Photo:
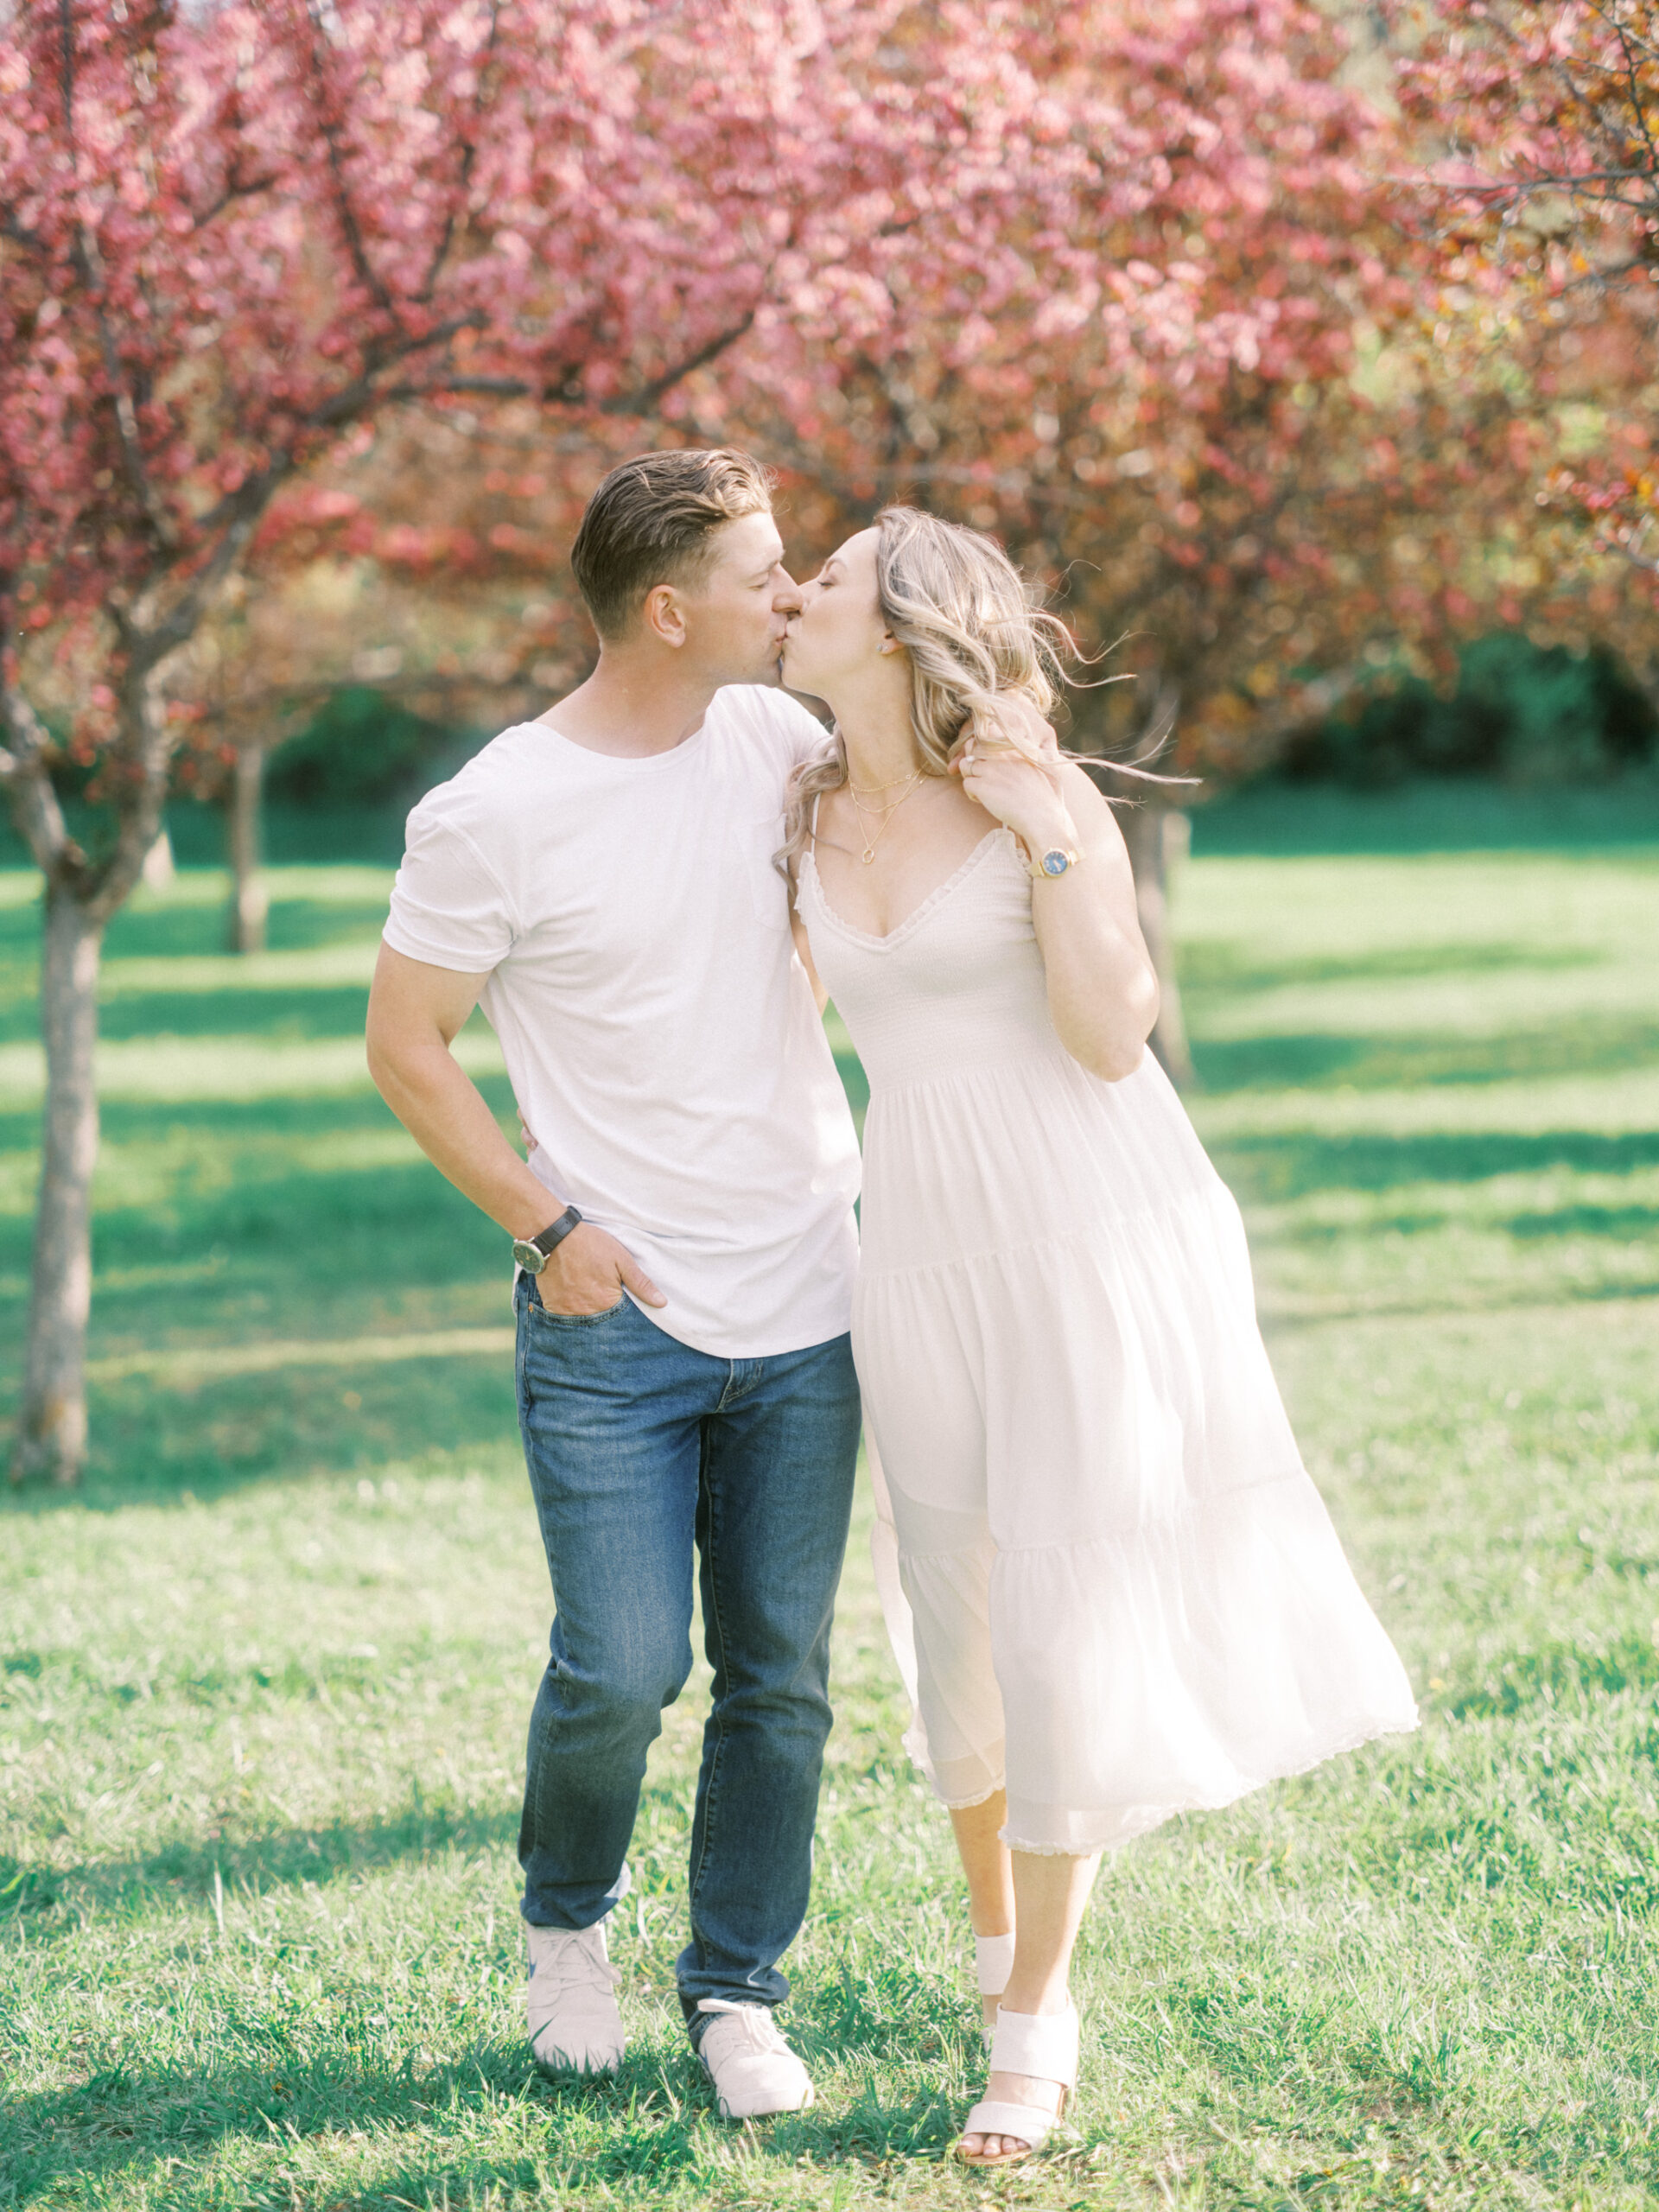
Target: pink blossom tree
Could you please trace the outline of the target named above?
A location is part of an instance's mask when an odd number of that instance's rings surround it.
[[[787,278],[856,266],[859,193],[891,183],[892,133],[855,80],[882,29],[880,7],[722,0],[671,9],[638,0],[557,9],[522,0],[276,0],[188,10],[168,0],[17,0],[0,67],[0,781],[46,883],[41,1006],[48,1077],[28,1344],[14,1473],[74,1480],[86,1451],[84,1346],[91,1292],[90,1201],[98,1133],[93,1068],[99,944],[157,834],[172,758],[188,726],[169,709],[169,679],[281,491],[378,411],[432,394],[525,395],[564,413],[650,418],[687,374],[721,356]],[[52,775],[66,760],[91,766],[111,826],[90,847],[72,836]]]
[[[1389,563],[1401,490],[1447,480],[1405,467],[1383,404],[1363,388],[1356,336],[1412,319],[1425,263],[1392,214],[1389,126],[1342,78],[1343,32],[1302,0],[276,0],[187,10],[170,0],[16,0],[0,80],[0,779],[45,879],[46,1144],[16,1471],[73,1478],[85,1452],[96,976],[102,931],[137,879],[193,711],[192,640],[238,569],[334,527],[386,545],[337,480],[388,409],[529,407],[599,434],[753,442],[810,486],[823,531],[906,490],[1001,532],[1058,582],[1095,638],[1155,627],[1166,677],[1183,690],[1189,760],[1236,767],[1395,619],[1427,627],[1444,578]],[[91,766],[113,828],[94,850],[73,838],[51,773],[66,757]],[[518,562],[531,550],[521,524],[479,518],[483,542]]]
[[[1366,388],[1363,353],[1416,327],[1430,258],[1402,225],[1391,175],[1402,163],[1392,119],[1348,79],[1349,41],[1330,10],[1294,0],[1058,0],[1039,10],[991,10],[997,66],[953,76],[919,33],[906,58],[919,102],[961,144],[954,195],[933,224],[886,237],[872,286],[815,327],[801,319],[728,363],[722,385],[746,372],[753,387],[738,404],[774,423],[765,442],[854,517],[906,494],[998,534],[1055,589],[1057,604],[1094,645],[1135,637],[1109,669],[1139,668],[1137,685],[1077,693],[1077,743],[1103,752],[1168,731],[1174,740],[1159,765],[1226,782],[1263,765],[1291,729],[1369,672],[1368,653],[1433,634],[1466,582],[1455,527],[1443,531],[1449,557],[1396,565],[1389,553],[1427,488],[1449,525],[1460,493],[1446,467],[1410,467],[1430,448],[1442,463],[1459,439],[1444,410]],[[1162,914],[1167,787],[1116,784],[1142,801],[1123,815],[1164,996],[1155,1046],[1178,1076],[1191,1075]]]
[[[1526,380],[1524,410],[1531,430],[1520,498],[1570,526],[1556,551],[1605,584],[1606,565],[1626,566],[1645,588],[1624,597],[1611,626],[1653,676],[1659,659],[1650,645],[1653,579],[1659,578],[1659,486],[1651,385],[1659,264],[1659,6],[1655,0],[1473,0],[1454,10],[1427,10],[1415,0],[1389,0],[1385,14],[1397,36],[1394,76],[1406,125],[1422,153],[1414,217],[1433,258],[1431,303],[1437,351],[1466,383]]]

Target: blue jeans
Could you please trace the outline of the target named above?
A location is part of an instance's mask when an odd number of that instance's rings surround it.
[[[849,1525],[861,1408],[849,1338],[765,1359],[717,1359],[668,1338],[630,1301],[593,1318],[550,1315],[529,1277],[518,1283],[517,1378],[522,1434],[555,1593],[550,1658],[531,1715],[519,1855],[525,1882],[522,1913],[531,1924],[579,1929],[601,1919],[629,1888],[626,1861],[649,1748],[691,1669],[692,1567],[696,1552],[706,1651],[715,1675],[692,1830],[689,1881],[691,1942],[677,1961],[679,1992],[689,2020],[705,1997],[777,2005],[790,1986],[775,1965],[805,1916],[823,1749],[832,1718],[827,1695],[830,1630]]]

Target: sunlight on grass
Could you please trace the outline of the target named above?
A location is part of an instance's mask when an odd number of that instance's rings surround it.
[[[100,1096],[108,1100],[233,1101],[306,1096],[362,1088],[366,1080],[360,1030],[348,1038],[316,1041],[253,1033],[231,1033],[188,1039],[168,1035],[127,1043],[102,1041],[97,1057]],[[0,1096],[16,1107],[35,1103],[43,1091],[44,1064],[40,1046],[32,1044],[0,1046]],[[499,1072],[504,1065],[493,1034],[477,1015],[454,1042],[456,1058],[474,1076]]]
[[[752,2130],[721,2124],[685,2046],[672,1995],[705,1671],[664,1719],[631,1858],[636,1886],[612,1926],[632,2040],[622,2075],[589,2091],[536,2077],[520,2043],[513,1852],[524,1729],[546,1645],[547,1580],[518,1450],[502,1238],[427,1169],[366,1084],[359,1033],[385,870],[277,870],[270,955],[241,964],[221,954],[223,878],[204,870],[117,919],[107,957],[93,1358],[94,1456],[83,1498],[9,1501],[0,1593],[0,2205],[95,2209],[651,2207],[1190,2207],[1361,2212],[1385,2204],[1623,2212],[1658,2206],[1659,1628],[1659,847],[1595,849],[1200,857],[1176,892],[1202,1089],[1194,1117],[1246,1208],[1272,1350],[1312,1468],[1418,1687],[1425,1726],[1206,1818],[1178,1822],[1108,1865],[1078,1958],[1085,2051],[1080,2098],[1054,2158],[988,2186],[944,2159],[980,2072],[963,1907],[944,1821],[898,1750],[902,1716],[860,1522],[836,1624],[836,1698],[812,1914],[790,1958],[790,2025],[819,2086],[816,2109]],[[0,874],[0,1412],[16,1384],[37,1140],[34,881]],[[504,1122],[511,1104],[487,1033],[467,1046]],[[834,1017],[830,1033],[857,1105],[862,1077]]]
[[[236,1346],[200,1346],[176,1351],[143,1352],[89,1362],[88,1374],[95,1384],[139,1376],[164,1383],[188,1385],[213,1377],[263,1374],[300,1366],[355,1366],[405,1360],[511,1355],[516,1340],[513,1327],[461,1329],[345,1339],[277,1339]]]

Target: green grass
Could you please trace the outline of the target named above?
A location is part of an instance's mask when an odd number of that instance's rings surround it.
[[[110,934],[94,1334],[95,1459],[79,1500],[29,1494],[0,1511],[0,2206],[162,2208],[1103,2206],[1277,2208],[1659,2207],[1659,841],[1548,833],[1529,801],[1470,842],[1377,829],[1376,800],[1331,817],[1322,853],[1306,806],[1200,849],[1177,890],[1206,1139],[1247,1206],[1272,1349],[1313,1471],[1420,1688],[1424,1728],[1206,1818],[1176,1823],[1108,1866],[1078,1958],[1086,2055],[1075,2127],[1053,2159],[989,2183],[943,2163],[979,2073],[961,1895],[944,1821],[897,1750],[900,1715],[862,1546],[855,1545],[837,1626],[836,1707],[812,1915],[791,1955],[791,2026],[820,2085],[814,2112],[745,2131],[722,2126],[684,2046],[671,1993],[702,1678],[666,1718],[615,1934],[634,2046],[616,2082],[586,2093],[538,2080],[520,2045],[513,1844],[523,1732],[545,1643],[546,1585],[514,1432],[499,1239],[423,1166],[365,1084],[357,1037],[385,876],[343,866],[279,874],[270,954],[240,967],[218,956],[219,884],[203,874],[121,917]],[[37,1130],[30,882],[0,875],[0,1413],[14,1400]],[[486,1034],[467,1046],[497,1109],[509,1106]]]

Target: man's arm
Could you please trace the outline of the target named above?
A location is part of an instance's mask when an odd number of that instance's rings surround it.
[[[463,974],[410,958],[382,944],[372,988],[366,1030],[369,1072],[387,1104],[445,1177],[512,1236],[530,1240],[547,1228],[564,1207],[514,1150],[482,1096],[453,1055],[451,1044],[475,1006],[487,976]],[[595,1313],[615,1305],[624,1287],[643,1304],[659,1307],[667,1301],[619,1241],[586,1222],[560,1242],[537,1281],[548,1310],[566,1314]]]

